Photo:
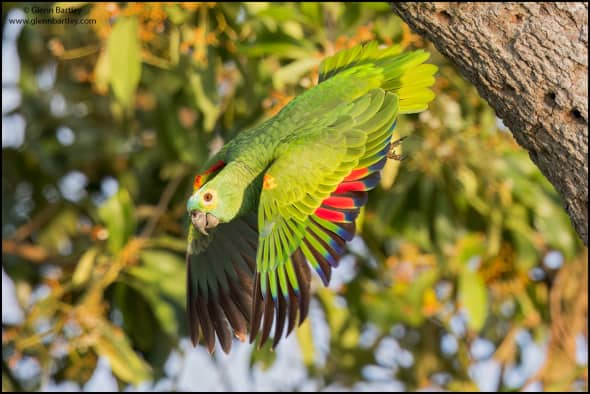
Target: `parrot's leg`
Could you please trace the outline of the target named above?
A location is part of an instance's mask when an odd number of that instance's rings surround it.
[[[406,157],[405,155],[401,155],[396,153],[395,151],[395,147],[396,147],[402,143],[407,137],[408,136],[405,136],[401,138],[396,140],[391,143],[390,149],[387,155],[388,158],[391,159],[395,160],[400,161],[404,160]]]

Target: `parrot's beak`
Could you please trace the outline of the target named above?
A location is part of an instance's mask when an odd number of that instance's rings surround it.
[[[198,229],[203,235],[208,235],[206,229],[210,229],[215,227],[219,224],[219,220],[213,215],[209,213],[205,213],[197,210],[193,210],[190,214],[192,223],[196,229]]]

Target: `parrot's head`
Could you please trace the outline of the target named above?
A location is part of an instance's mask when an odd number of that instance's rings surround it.
[[[192,222],[193,226],[203,234],[208,235],[206,230],[216,227],[220,222],[220,217],[223,217],[223,205],[219,200],[218,192],[208,184],[206,184],[192,194],[187,203],[187,210]]]
[[[234,219],[240,210],[243,199],[243,187],[240,186],[239,177],[235,177],[232,173],[223,171],[214,178],[194,191],[187,203],[187,211],[195,228],[207,236],[207,230],[215,227],[220,223],[227,223]]]

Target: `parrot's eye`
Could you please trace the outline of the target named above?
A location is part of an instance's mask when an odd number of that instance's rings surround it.
[[[213,194],[211,192],[207,192],[203,194],[203,200],[206,202],[211,202],[213,199]]]
[[[207,190],[202,193],[201,197],[201,205],[205,208],[209,210],[214,208],[216,204],[216,192],[213,190]]]

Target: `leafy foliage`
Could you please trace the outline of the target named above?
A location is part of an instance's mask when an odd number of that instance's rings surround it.
[[[121,386],[165,378],[164,364],[187,334],[184,307],[185,200],[190,191],[192,175],[213,151],[242,130],[276,113],[286,102],[317,81],[317,67],[323,57],[369,39],[409,47],[427,47],[440,70],[435,88],[438,97],[425,113],[399,120],[398,136],[409,136],[402,146],[406,161],[386,163],[381,186],[370,194],[369,204],[359,219],[360,237],[353,242],[343,264],[351,272],[332,289],[316,288],[317,311],[309,319],[327,325],[330,336],[322,339],[315,323],[307,322],[296,331],[304,365],[319,389],[332,385],[350,387],[387,377],[402,382],[406,390],[435,386],[458,391],[475,388],[471,370],[480,360],[472,353],[473,344],[484,339],[492,343],[494,352],[486,357],[499,363],[504,371],[520,364],[523,350],[515,338],[525,332],[548,347],[545,364],[529,381],[538,380],[551,389],[587,388],[587,364],[575,361],[576,338],[587,333],[587,256],[572,228],[555,191],[497,121],[492,110],[436,51],[412,32],[382,3],[239,3],[127,4],[79,4],[83,17],[96,19],[93,25],[41,25],[24,27],[18,40],[21,104],[2,117],[22,116],[26,123],[23,144],[3,145],[3,269],[14,282],[24,320],[3,323],[3,390],[38,389],[46,377],[85,384],[102,356],[108,360]],[[265,349],[251,352],[251,365],[273,366],[276,355]],[[19,364],[29,360],[40,367],[33,378],[18,377]],[[527,377],[512,383],[501,376],[497,383],[500,389],[522,389]],[[3,5],[3,27],[13,6]]]

